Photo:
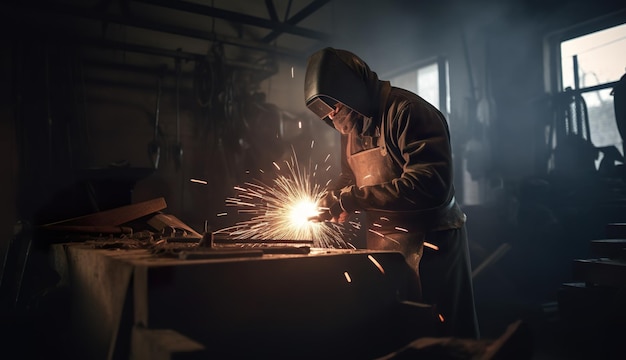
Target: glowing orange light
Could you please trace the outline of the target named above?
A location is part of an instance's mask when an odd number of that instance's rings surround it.
[[[439,314],[438,316],[440,321],[443,322],[445,322],[445,320],[442,314]]]
[[[316,202],[310,199],[305,198],[298,201],[293,204],[289,212],[289,218],[292,224],[296,226],[303,226],[310,223],[309,219],[319,215],[318,208]]]
[[[433,244],[426,242],[424,242],[424,246],[428,247],[434,250],[439,250],[439,247]]]
[[[384,238],[385,236],[383,234],[372,229],[369,229],[367,230],[379,236]]]
[[[334,223],[313,221],[320,213],[319,203],[327,191],[315,182],[309,171],[300,168],[294,154],[294,158],[290,162],[286,161],[285,171],[277,176],[270,185],[257,180],[233,188],[238,191],[235,196],[226,198],[226,206],[235,207],[238,214],[251,215],[231,226],[218,230],[213,233],[225,233],[234,239],[275,240],[313,240],[316,247],[334,247],[345,248],[350,246],[344,239],[345,230],[343,225]],[[273,162],[276,169],[280,169],[277,163]]]
[[[344,275],[348,283],[352,283],[350,282],[352,281],[350,276],[348,272],[344,272]]]
[[[368,259],[377,267],[382,274],[385,274],[384,268],[382,266],[372,255],[368,255]]]

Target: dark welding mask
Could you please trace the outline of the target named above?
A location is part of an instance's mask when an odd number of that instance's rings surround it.
[[[367,76],[372,74],[366,64],[355,55],[347,51],[330,48],[326,48],[316,52],[309,57],[306,70],[304,92],[306,106],[324,121],[332,126],[332,122],[328,116],[334,109],[335,105],[339,102],[344,104],[365,117],[371,117],[372,107],[367,82]]]

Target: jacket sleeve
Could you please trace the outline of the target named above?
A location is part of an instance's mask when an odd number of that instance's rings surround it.
[[[438,110],[419,98],[420,101],[405,101],[390,107],[382,121],[387,121],[386,141],[389,155],[402,168],[401,175],[388,182],[359,188],[352,186],[344,188],[340,196],[341,206],[347,211],[362,210],[406,211],[427,210],[447,203],[452,194],[452,159],[448,128],[444,117]]]

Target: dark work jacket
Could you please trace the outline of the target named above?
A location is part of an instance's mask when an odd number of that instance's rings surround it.
[[[465,216],[454,199],[452,156],[448,126],[442,113],[426,101],[412,92],[391,86],[389,82],[379,80],[374,77],[370,83],[371,94],[376,94],[378,104],[377,115],[359,122],[351,134],[342,136],[342,171],[339,181],[334,187],[341,190],[340,202],[343,209],[348,212],[360,210],[365,211],[370,219],[385,218],[386,223],[412,231],[424,232],[459,228],[465,223]],[[386,172],[378,175],[383,181],[373,183],[356,179],[355,175],[363,172],[351,168],[349,157],[364,151],[371,151],[377,147],[383,155],[388,157]]]

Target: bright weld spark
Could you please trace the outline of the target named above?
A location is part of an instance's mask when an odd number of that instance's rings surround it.
[[[424,242],[424,246],[428,247],[434,250],[439,250],[439,247],[433,244],[426,242]]]
[[[315,141],[313,139],[311,142],[310,148],[312,149],[314,146]]]
[[[386,217],[380,217],[380,219],[385,221],[389,221],[390,220]]]
[[[244,186],[236,186],[237,195],[226,199],[226,206],[232,206],[239,207],[238,214],[251,214],[251,218],[237,222],[235,226],[218,230],[216,233],[225,233],[235,240],[240,239],[263,240],[313,240],[313,247],[332,248],[348,248],[352,246],[344,240],[350,229],[338,223],[311,221],[322,212],[318,204],[326,193],[326,189],[313,182],[309,171],[300,168],[294,154],[291,161],[285,161],[286,167],[282,174],[278,174],[270,186],[257,180],[253,182],[246,182]],[[277,163],[273,161],[274,166],[280,170]]]
[[[279,166],[276,162],[273,162],[273,165],[280,171],[281,170]]]
[[[350,283],[352,282],[352,280],[348,272],[344,272],[344,277],[345,277],[347,282]]]
[[[291,78],[294,78],[294,68],[292,65],[291,70]]]
[[[300,121],[298,121],[298,128],[301,129],[302,127],[302,122]]]
[[[374,233],[374,234],[379,236],[383,238],[393,242],[397,244],[399,244],[399,242],[392,238],[383,234],[372,229],[368,229],[368,231]]]
[[[326,169],[327,172],[331,167],[330,164]]]
[[[190,179],[190,181],[195,183],[204,184],[204,185],[208,184],[208,182],[203,180],[195,179],[191,178],[193,179]]]
[[[408,230],[404,228],[398,227],[396,225],[395,229],[399,231],[408,232]]]
[[[330,156],[330,154],[327,154],[326,158],[325,158],[324,162],[328,161],[328,160]]]
[[[372,225],[376,227],[380,227],[378,228],[382,227],[382,225],[377,223],[373,223]]]
[[[249,182],[245,182],[244,184],[252,187],[256,187],[257,189],[262,190],[263,188],[263,186]]]
[[[218,217],[225,216],[228,214],[225,212],[221,212],[223,213],[218,213],[217,215]]]
[[[385,274],[384,268],[382,266],[372,255],[368,255],[368,259],[376,266],[383,275]]]

